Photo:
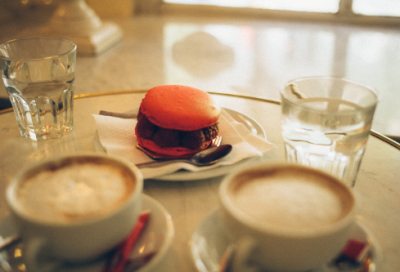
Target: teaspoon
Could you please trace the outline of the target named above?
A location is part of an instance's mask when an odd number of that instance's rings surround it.
[[[197,153],[192,157],[188,159],[162,160],[164,161],[153,161],[144,163],[136,164],[137,168],[151,168],[158,167],[174,163],[181,162],[188,163],[197,166],[204,166],[211,165],[217,163],[220,159],[228,154],[232,149],[232,145],[226,144],[228,145],[222,145],[215,147],[210,148]]]

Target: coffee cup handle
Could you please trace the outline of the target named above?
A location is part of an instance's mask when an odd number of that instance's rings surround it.
[[[241,237],[235,244],[235,249],[233,255],[231,267],[231,272],[253,272],[258,271],[259,268],[256,266],[252,258],[253,255],[257,247],[257,243],[255,239],[248,237]]]
[[[44,238],[37,237],[33,237],[24,242],[24,258],[25,264],[29,271],[35,271],[48,272],[53,271],[60,266],[60,263],[54,260],[46,259],[41,258],[41,254],[46,246],[47,242]]]

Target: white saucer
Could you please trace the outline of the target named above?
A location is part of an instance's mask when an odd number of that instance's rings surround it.
[[[222,166],[206,170],[193,172],[183,170],[179,171],[169,174],[153,178],[153,179],[157,180],[172,181],[190,181],[206,179],[217,177],[224,175],[230,172],[238,167],[244,167],[249,165],[260,159],[256,157],[252,157],[243,160],[235,164],[231,165]],[[233,110],[226,108],[222,108],[236,121],[242,124],[250,131],[255,135],[263,139],[266,139],[266,134],[263,128],[257,121],[252,118],[248,116]],[[94,135],[93,143],[93,147],[96,152],[106,153],[105,149],[101,144],[97,130]],[[129,113],[134,113],[138,111],[138,108],[128,112]]]
[[[143,211],[150,211],[150,215],[148,223],[131,254],[134,258],[142,256],[152,252],[156,252],[149,262],[136,271],[139,272],[145,272],[152,271],[159,263],[163,259],[172,243],[174,235],[174,226],[170,215],[164,207],[158,202],[149,196],[143,194]],[[20,271],[18,267],[23,266],[21,254],[16,254],[17,252],[21,253],[20,249],[24,246],[22,241],[21,243],[8,249],[0,253],[0,264],[2,265],[8,262],[12,271]],[[76,265],[74,266],[68,265],[63,266],[58,272],[101,272],[105,264],[105,259],[101,259],[84,265]],[[15,228],[9,217],[7,217],[0,222],[0,236],[5,237],[13,234]]]
[[[200,224],[197,229],[193,234],[191,240],[191,251],[194,262],[199,272],[213,272],[218,271],[219,262],[224,252],[229,244],[229,241],[224,231],[223,231],[219,215],[217,209],[210,213]],[[377,264],[378,266],[379,252],[376,242],[368,230],[358,221],[352,235],[352,238],[369,243],[370,247],[371,263],[368,270],[363,270],[363,272],[374,272],[378,271]],[[308,272],[361,272],[361,270],[342,270],[327,264],[319,268]]]
[[[175,181],[199,180],[212,178],[222,176],[226,174],[231,172],[239,167],[243,167],[248,166],[253,163],[259,159],[258,157],[251,157],[243,160],[237,163],[232,165],[222,166],[214,168],[207,170],[195,172],[184,171],[180,171],[163,176],[157,178],[158,180]],[[226,108],[222,108],[236,121],[242,124],[250,131],[255,135],[263,139],[266,139],[266,135],[264,130],[258,122],[252,118],[246,115],[233,110]]]

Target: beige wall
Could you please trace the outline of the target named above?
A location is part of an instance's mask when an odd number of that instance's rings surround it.
[[[128,17],[133,15],[133,4],[134,0],[86,0],[86,3],[96,12],[98,16],[103,17],[117,16]]]

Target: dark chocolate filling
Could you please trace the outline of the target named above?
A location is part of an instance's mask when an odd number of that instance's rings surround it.
[[[190,149],[197,149],[203,146],[204,143],[213,139],[218,135],[219,128],[218,127],[218,122],[211,126],[197,130],[191,131],[184,131],[169,129],[162,128],[154,124],[148,120],[146,116],[140,113],[139,111],[137,124],[136,129],[138,136],[144,139],[152,140],[156,144],[161,148],[170,147],[177,147],[181,146]]]

